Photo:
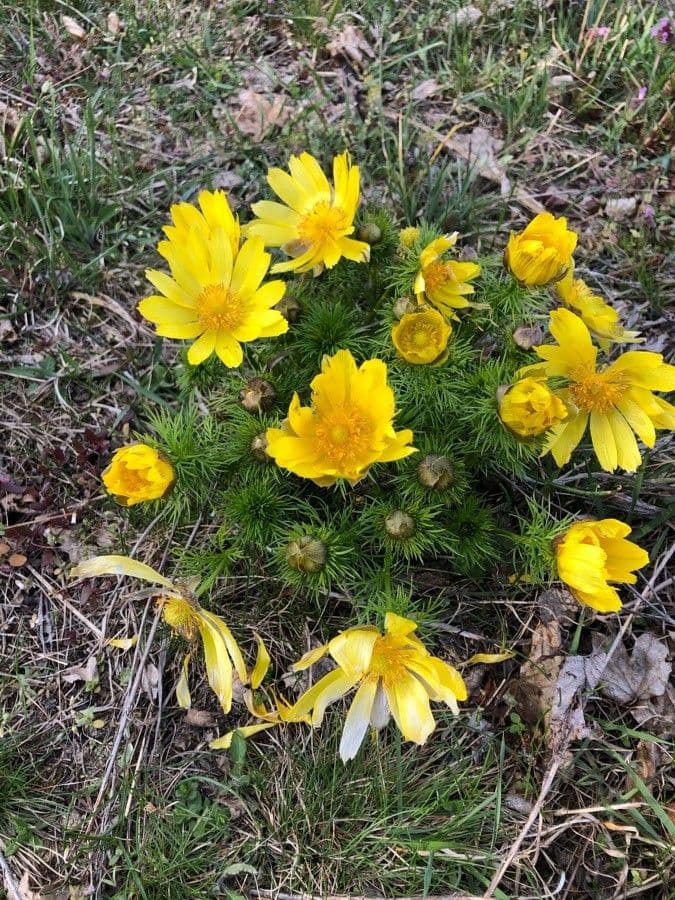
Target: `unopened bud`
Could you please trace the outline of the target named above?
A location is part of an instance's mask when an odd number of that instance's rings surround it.
[[[270,383],[259,377],[253,377],[240,392],[239,397],[242,407],[249,412],[256,413],[267,411],[272,407],[276,398],[276,391]]]
[[[272,462],[271,458],[267,452],[267,448],[268,444],[265,433],[261,433],[253,438],[250,448],[251,454],[254,458],[260,462],[267,463]]]
[[[300,304],[293,296],[288,295],[285,296],[276,304],[275,309],[280,312],[283,317],[290,323],[296,322],[300,309]]]
[[[304,535],[289,542],[286,552],[287,561],[292,568],[307,573],[316,573],[324,567],[327,553],[326,546],[322,541],[310,535]]]
[[[367,223],[360,227],[358,234],[358,239],[371,245],[376,244],[382,239],[382,232],[379,226],[372,222],[371,223]]]
[[[419,229],[414,226],[409,226],[402,229],[399,233],[399,238],[400,244],[407,248],[412,248],[418,239],[419,235]]]
[[[397,510],[386,517],[385,522],[385,529],[388,535],[395,540],[404,540],[412,536],[415,531],[415,523],[412,517],[403,511]]]
[[[392,309],[394,317],[398,320],[402,319],[404,315],[417,311],[419,307],[415,301],[408,297],[400,297],[395,302]]]
[[[421,462],[418,468],[418,476],[419,480],[424,486],[437,491],[445,490],[454,480],[454,470],[451,462],[447,457],[436,454],[428,454]]]
[[[542,343],[543,339],[543,334],[542,330],[538,325],[532,326],[521,326],[514,331],[512,337],[515,345],[524,350],[528,350]]]

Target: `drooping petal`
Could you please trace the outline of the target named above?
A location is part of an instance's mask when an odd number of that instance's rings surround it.
[[[354,676],[359,676],[367,671],[375,642],[379,636],[377,630],[351,629],[340,634],[329,642],[329,652],[344,672]]]
[[[266,647],[261,637],[256,632],[255,637],[257,644],[257,655],[255,664],[250,676],[250,683],[253,690],[257,689],[263,681],[271,663],[271,659]]]
[[[191,706],[191,696],[188,681],[188,675],[189,663],[192,655],[188,652],[184,657],[181,667],[181,673],[178,681],[176,685],[176,699],[180,708],[189,709]]]
[[[378,679],[371,677],[362,682],[356,693],[347,714],[339,748],[340,757],[344,763],[356,756],[367,731],[370,721],[378,684]]]
[[[395,720],[405,739],[423,745],[434,729],[436,724],[431,712],[428,693],[418,679],[411,674],[405,673],[395,677],[390,681],[384,678],[384,687],[388,702]]]
[[[70,577],[95,577],[103,575],[129,575],[149,582],[158,584],[171,589],[175,589],[173,583],[150,566],[126,556],[120,555],[102,555],[83,561],[71,570]]]

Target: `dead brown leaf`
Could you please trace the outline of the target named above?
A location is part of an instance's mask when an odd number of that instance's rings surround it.
[[[434,78],[423,80],[412,92],[412,99],[419,101],[427,99],[437,93],[441,88]]]
[[[553,706],[557,689],[557,681],[564,659],[562,648],[562,637],[560,625],[556,618],[546,622],[539,622],[533,633],[529,658],[521,667],[519,677],[511,689],[516,697],[519,715],[527,722],[534,725],[542,713],[547,714]]]
[[[203,728],[212,727],[215,723],[214,717],[207,710],[201,710],[191,707],[186,711],[185,720],[188,724],[196,727]]]
[[[89,683],[98,682],[97,661],[95,656],[91,656],[84,666],[74,666],[67,669],[61,673],[62,680],[67,683],[74,683],[80,681]]]
[[[498,162],[497,155],[504,145],[504,141],[494,136],[486,129],[481,126],[476,126],[470,133],[458,133],[448,142],[448,146],[469,162],[481,176],[500,184],[500,189],[502,196],[509,194],[511,187],[504,167]]]
[[[83,41],[86,39],[87,33],[77,20],[70,16],[62,15],[61,21],[67,33],[76,41]]]
[[[457,26],[473,25],[479,21],[483,16],[483,11],[472,5],[468,5],[460,8],[451,16],[451,21]]]
[[[367,60],[375,57],[375,53],[368,43],[361,29],[351,24],[345,27],[337,36],[326,45],[331,57],[341,56],[362,68],[367,64]]]
[[[240,108],[235,117],[236,124],[242,132],[250,136],[254,142],[259,143],[275,127],[282,127],[290,115],[290,111],[285,105],[285,98],[279,95],[273,95],[272,101],[263,95],[247,88],[238,94]]]
[[[646,633],[637,637],[631,657],[622,642],[617,646],[609,659],[602,648],[604,642],[601,637],[594,635],[593,643],[594,649],[592,655],[587,659],[586,668],[589,685],[593,687],[599,686],[604,695],[623,705],[628,705],[638,701],[661,696],[665,693],[671,674],[672,666],[667,660],[669,649],[652,634]]]

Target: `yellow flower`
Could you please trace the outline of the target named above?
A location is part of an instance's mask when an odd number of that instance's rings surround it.
[[[607,351],[611,343],[632,343],[639,342],[639,332],[626,330],[620,322],[618,313],[588,286],[583,279],[573,278],[573,268],[570,269],[565,277],[556,284],[556,290],[561,300],[566,306],[571,307],[580,317],[603,350]]]
[[[558,466],[566,464],[585,432],[589,421],[592,443],[601,468],[612,473],[618,467],[630,472],[635,471],[642,461],[634,433],[650,448],[655,444],[655,428],[672,428],[675,423],[675,408],[664,400],[653,395],[652,391],[668,391],[675,388],[675,366],[664,363],[661,354],[645,351],[628,351],[604,368],[598,369],[596,365],[597,349],[593,346],[589,330],[580,318],[567,309],[561,308],[551,312],[549,330],[559,344],[537,346],[534,351],[546,362],[526,367],[520,374],[528,372],[536,376],[560,377],[567,380],[567,386],[556,392],[571,412],[567,420],[552,428],[542,454],[551,452]]]
[[[393,392],[387,381],[387,366],[379,359],[366,360],[358,369],[350,350],[341,350],[331,357],[324,357],[321,373],[312,380],[312,407],[302,407],[297,393],[293,396],[287,418],[280,428],[269,429],[266,433],[268,454],[282,467],[321,486],[330,486],[343,477],[353,484],[363,478],[374,463],[399,460],[415,451],[409,444],[413,436],[410,430],[394,431],[395,400]]]
[[[417,311],[405,314],[393,328],[391,334],[393,343],[401,357],[407,362],[413,364],[439,364],[445,361],[448,355],[447,345],[452,329],[443,316],[436,310],[424,307]]]
[[[637,579],[633,572],[649,563],[648,553],[625,537],[631,533],[631,527],[617,519],[606,519],[598,521],[581,521],[571,526],[557,543],[555,547],[558,576],[570,589],[579,602],[601,612],[611,612],[619,610],[622,605],[617,591],[607,582],[635,584]]]
[[[458,233],[437,238],[425,247],[420,254],[420,269],[415,280],[414,289],[418,302],[427,302],[449,317],[457,320],[454,309],[470,307],[471,303],[465,298],[476,290],[469,282],[480,274],[480,267],[477,263],[442,259],[444,253],[456,244]]]
[[[228,627],[221,618],[201,607],[192,593],[190,584],[178,582],[174,583],[149,566],[126,556],[109,555],[94,557],[81,563],[71,571],[71,577],[94,577],[110,575],[127,575],[160,585],[165,590],[157,591],[156,603],[161,606],[163,619],[172,629],[190,642],[196,641],[198,634],[202,641],[208,680],[225,713],[231,710],[233,691],[233,667],[242,683],[247,685],[250,679],[241,651]],[[183,662],[181,677],[176,692],[179,705],[189,708],[191,701],[186,679],[190,653]]]
[[[175,475],[172,465],[160,455],[158,451],[142,442],[118,449],[115,453],[110,464],[102,473],[102,480],[108,492],[123,506],[129,506],[163,497],[175,482]]]
[[[289,163],[290,174],[278,168],[270,169],[267,176],[268,184],[284,203],[260,201],[251,205],[256,218],[246,228],[247,235],[261,237],[267,246],[279,247],[293,259],[273,266],[272,273],[313,271],[316,276],[325,268],[333,268],[342,256],[357,262],[367,262],[370,257],[370,244],[348,237],[354,233],[354,220],[360,197],[360,179],[358,166],[352,166],[348,151],[336,156],[333,161],[333,188],[329,183],[316,159],[304,151],[299,157],[291,156]]]
[[[285,284],[281,281],[272,281],[260,286],[272,261],[261,238],[250,238],[240,248],[240,231],[224,193],[203,191],[199,196],[200,211],[186,202],[170,208],[174,225],[165,227],[168,240],[158,243],[158,251],[169,264],[171,276],[159,270],[147,270],[146,277],[160,293],[143,299],[138,305],[139,313],[156,325],[156,333],[161,336],[182,339],[196,339],[187,352],[190,365],[202,363],[215,352],[227,367],[238,367],[243,361],[242,343],[282,334],[288,330],[288,323],[278,310],[272,308],[284,296]]]
[[[499,415],[505,426],[521,438],[529,438],[539,435],[567,418],[568,411],[565,405],[548,387],[544,379],[527,377],[518,381],[506,391],[499,404]]]
[[[407,248],[412,248],[416,242],[419,236],[419,228],[414,226],[408,226],[408,227],[401,229],[399,233],[399,240],[400,244]]]
[[[563,277],[572,264],[572,257],[579,235],[567,228],[567,221],[565,217],[557,219],[550,213],[545,212],[537,215],[521,233],[511,233],[506,249],[504,259],[507,267],[517,280],[528,286],[546,285]]]
[[[321,724],[326,707],[356,688],[356,693],[347,714],[340,745],[340,755],[344,763],[355,757],[370,725],[377,729],[385,727],[391,714],[405,739],[423,745],[436,726],[430,707],[430,700],[441,701],[458,714],[458,702],[467,699],[467,691],[461,675],[451,666],[439,658],[430,655],[423,645],[413,634],[418,626],[413,622],[388,611],[385,620],[385,634],[370,626],[349,629],[341,633],[326,645],[308,653],[293,667],[296,672],[306,668],[329,652],[338,667],[323,677],[299,698],[288,713],[296,717],[312,713],[311,723],[315,728]]]

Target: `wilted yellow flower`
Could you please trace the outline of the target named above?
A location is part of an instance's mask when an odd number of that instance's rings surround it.
[[[537,215],[522,232],[510,234],[504,257],[506,266],[517,280],[528,286],[545,285],[562,278],[572,265],[572,256],[579,236],[567,227],[566,217],[555,218],[551,213],[545,212]]]
[[[409,444],[413,436],[411,430],[394,431],[395,401],[393,392],[387,381],[387,366],[379,359],[366,360],[358,369],[350,350],[340,350],[332,357],[324,356],[321,373],[312,380],[312,406],[302,407],[297,393],[293,396],[287,418],[280,428],[270,428],[266,433],[268,454],[282,467],[321,486],[328,486],[343,478],[353,483],[363,478],[374,463],[399,460],[415,451]]]
[[[634,571],[650,563],[648,553],[637,545],[625,538],[631,533],[631,527],[617,519],[604,519],[599,521],[580,521],[571,526],[557,542],[555,548],[558,576],[570,589],[579,602],[601,612],[611,612],[619,610],[622,606],[617,590],[608,582],[634,584],[637,580]]]
[[[155,449],[143,443],[138,443],[117,449],[110,464],[102,473],[102,480],[107,490],[120,505],[129,506],[163,497],[175,482],[175,475],[172,465]]]
[[[399,235],[399,241],[401,245],[408,248],[412,248],[416,242],[419,236],[419,228],[414,226],[409,226],[400,230]]]
[[[249,677],[241,651],[229,628],[221,618],[201,607],[192,593],[190,584],[180,582],[174,583],[149,566],[126,556],[116,555],[96,556],[81,563],[71,571],[71,577],[94,577],[110,575],[127,575],[160,585],[165,590],[157,591],[156,601],[161,608],[163,620],[177,633],[191,643],[201,636],[208,680],[225,713],[229,712],[232,704],[233,686],[233,667],[242,683],[248,685]],[[188,654],[183,664],[181,677],[176,692],[179,705],[189,708],[191,701],[187,683]]]
[[[336,661],[338,667],[322,678],[300,697],[288,713],[295,717],[312,713],[311,723],[315,727],[321,725],[326,707],[356,688],[356,693],[347,714],[339,751],[344,763],[356,755],[370,725],[377,730],[386,726],[391,714],[405,739],[423,745],[436,726],[430,707],[430,700],[445,702],[457,715],[459,702],[467,699],[467,691],[461,675],[451,666],[439,658],[430,655],[422,643],[413,635],[418,625],[389,611],[385,618],[385,632],[383,636],[376,628],[367,626],[347,629],[324,646],[309,652],[294,666],[295,672],[307,668],[327,653]]]
[[[570,268],[566,276],[556,284],[556,290],[561,300],[566,306],[571,307],[580,317],[603,350],[607,351],[611,343],[632,343],[639,342],[639,332],[626,330],[621,324],[618,313],[598,295],[594,294],[592,290],[583,279],[573,277],[573,268]]]
[[[472,262],[462,262],[454,260],[443,260],[444,253],[455,245],[458,236],[456,232],[451,235],[442,236],[431,242],[420,254],[420,268],[414,284],[414,291],[419,303],[425,301],[435,307],[450,318],[457,319],[454,309],[470,307],[471,303],[465,298],[476,290],[469,282],[480,274],[480,266]]]
[[[549,330],[559,344],[537,346],[534,351],[546,362],[526,367],[519,374],[567,378],[567,386],[556,391],[571,413],[563,423],[552,427],[542,453],[551,452],[558,466],[566,464],[585,432],[589,421],[592,443],[602,469],[612,472],[618,467],[631,473],[641,464],[641,456],[634,433],[649,447],[655,446],[655,428],[673,428],[675,424],[675,408],[666,401],[653,395],[652,390],[669,391],[675,389],[675,366],[664,363],[661,354],[645,351],[627,351],[604,369],[598,369],[596,364],[597,350],[593,345],[589,331],[580,318],[567,309],[561,308],[551,312]]]
[[[453,328],[437,310],[424,307],[417,311],[405,314],[393,328],[391,334],[393,343],[401,357],[407,362],[413,364],[439,364],[445,361],[448,355],[447,344]]]
[[[273,266],[272,273],[313,271],[316,276],[325,268],[332,268],[343,257],[358,262],[367,262],[370,257],[370,244],[348,237],[354,233],[354,220],[360,197],[360,178],[358,166],[352,166],[348,151],[336,156],[333,161],[333,173],[334,185],[332,189],[316,158],[305,152],[298,157],[291,156],[289,162],[290,174],[278,168],[270,169],[267,176],[268,184],[284,203],[260,201],[251,205],[256,218],[246,228],[247,235],[261,237],[267,246],[279,247],[293,259]]]
[[[226,195],[221,191],[202,191],[199,196],[200,211],[188,203],[175,204],[170,210],[174,225],[163,228],[169,240],[159,242],[157,250],[169,263],[172,276],[155,269],[146,271],[146,277],[160,293],[143,299],[138,305],[139,313],[155,324],[157,335],[171,338],[196,339],[188,351],[188,360],[193,366],[203,362],[215,352],[227,367],[238,367],[243,361],[242,343],[282,334],[288,330],[288,322],[274,306],[284,296],[285,284],[281,281],[272,281],[260,286],[272,261],[261,238],[250,238],[240,247],[240,228],[230,209]]]
[[[527,377],[520,380],[508,389],[499,402],[499,415],[505,426],[521,438],[529,438],[539,435],[567,418],[568,411],[564,403],[548,388],[545,379]]]

